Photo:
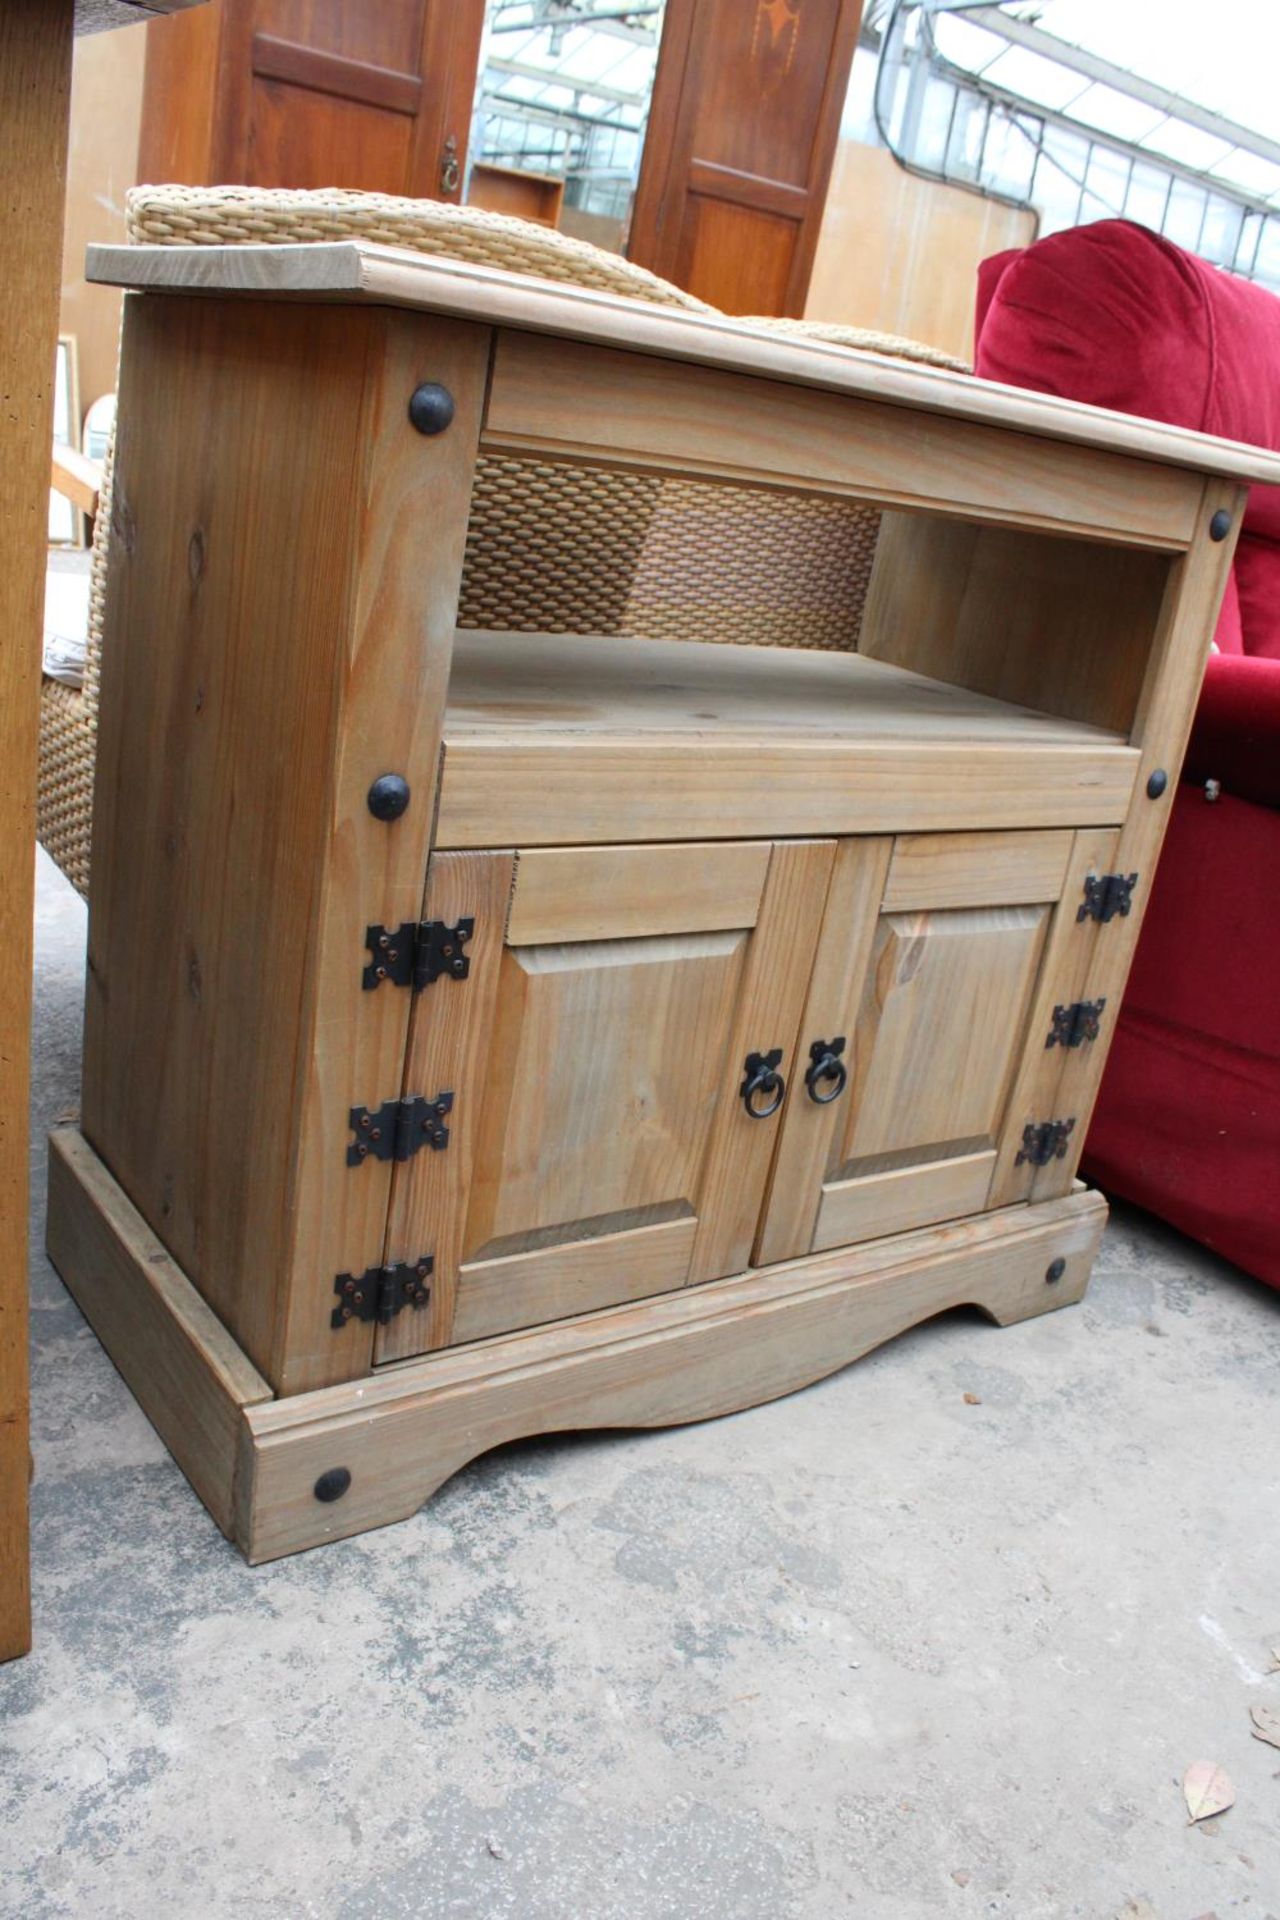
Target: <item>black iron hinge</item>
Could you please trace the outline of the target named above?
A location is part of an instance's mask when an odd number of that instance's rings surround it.
[[[1023,1128],[1022,1146],[1016,1157],[1015,1165],[1029,1163],[1037,1167],[1044,1167],[1054,1158],[1061,1159],[1066,1157],[1068,1140],[1077,1122],[1072,1118],[1030,1124]]]
[[[340,1302],[331,1313],[331,1327],[336,1331],[353,1319],[387,1325],[404,1307],[423,1308],[429,1303],[430,1289],[427,1282],[434,1269],[434,1256],[426,1255],[412,1263],[399,1263],[367,1269],[363,1275],[340,1274],[335,1278],[334,1291]]]
[[[1056,1005],[1053,1010],[1051,1030],[1045,1041],[1046,1050],[1060,1044],[1065,1048],[1075,1048],[1098,1038],[1100,1017],[1106,1005],[1106,997],[1093,1001],[1081,1001],[1068,1006]]]
[[[1127,875],[1115,874],[1089,875],[1084,882],[1084,899],[1077,911],[1077,921],[1082,922],[1090,917],[1105,924],[1118,915],[1124,917],[1130,913],[1132,892],[1139,876],[1134,872]]]
[[[365,991],[375,990],[384,980],[419,992],[443,975],[457,979],[466,979],[471,963],[464,950],[474,932],[474,916],[464,916],[452,925],[439,921],[405,922],[395,929],[373,924],[366,929],[365,941],[371,956],[363,971],[362,984]]]
[[[410,1096],[386,1102],[379,1108],[351,1107],[349,1123],[355,1135],[347,1150],[348,1166],[358,1166],[368,1159],[407,1161],[424,1146],[443,1151],[450,1144],[446,1117],[454,1104],[453,1090],[443,1090],[430,1100],[422,1096]]]

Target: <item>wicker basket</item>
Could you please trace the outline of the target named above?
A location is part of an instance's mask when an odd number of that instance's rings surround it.
[[[879,524],[877,510],[854,502],[696,480],[681,481],[531,460],[484,456],[477,472],[459,608],[460,626],[843,649],[855,647]],[[544,227],[475,209],[368,193],[144,185],[128,195],[128,236],[135,245],[224,245],[320,242],[356,237],[692,311],[711,312],[705,303],[616,255]],[[88,892],[90,823],[110,504],[109,450],[95,535],[85,683],[80,694],[47,679],[43,688],[38,816],[40,840],[82,893]],[[767,319],[745,323],[963,371],[960,363],[918,342],[821,323]]]

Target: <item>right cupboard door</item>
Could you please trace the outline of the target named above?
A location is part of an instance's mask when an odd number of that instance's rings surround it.
[[[754,1253],[757,1265],[870,1239],[1066,1189],[1080,1148],[1071,1128],[1028,1142],[1024,1130],[1064,1119],[1053,1111],[1065,1055],[1054,1034],[1056,1007],[1069,1007],[1088,963],[1097,926],[1077,914],[1087,873],[1105,871],[1115,833],[1065,830],[926,834],[848,839],[838,846],[772,1183]]]

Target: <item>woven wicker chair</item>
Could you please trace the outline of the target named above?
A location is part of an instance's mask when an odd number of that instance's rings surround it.
[[[526,460],[484,457],[477,473],[459,610],[460,626],[845,649],[855,646],[878,528],[878,512],[858,503],[699,481],[676,481]],[[358,192],[143,186],[128,195],[127,234],[134,245],[215,245],[320,242],[356,237],[698,312],[711,312],[704,302],[623,259],[551,229],[470,208]],[[87,895],[101,644],[111,513],[111,456],[107,455],[95,530],[85,679],[79,691],[46,678],[42,693],[38,831],[42,843],[81,893]],[[919,342],[820,323],[764,319],[746,323],[962,371],[962,364]]]

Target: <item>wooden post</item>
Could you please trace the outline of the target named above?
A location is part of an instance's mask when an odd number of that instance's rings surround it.
[[[0,366],[0,395],[4,456],[0,463],[0,1660],[17,1657],[30,1647],[27,1296],[28,1134],[35,776],[54,366],[59,299],[73,24],[73,0],[0,0]]]

